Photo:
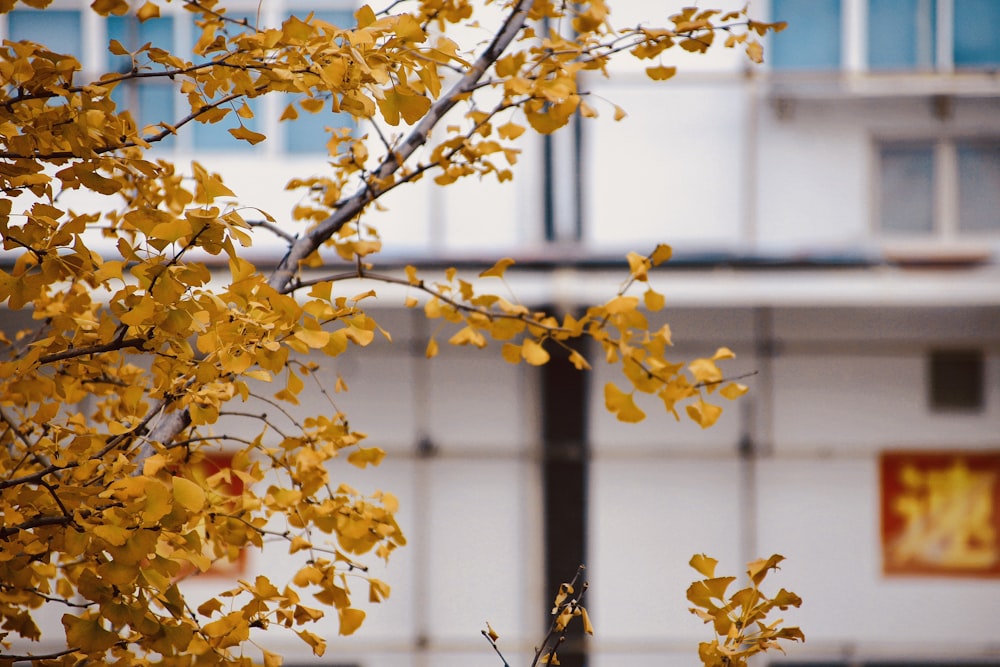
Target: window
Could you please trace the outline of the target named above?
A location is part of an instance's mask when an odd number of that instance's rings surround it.
[[[146,44],[183,54],[201,33],[189,12],[165,10],[163,16],[141,22],[133,15],[91,20],[90,10],[60,8],[43,10],[19,9],[6,14],[6,29],[0,36],[6,39],[35,41],[75,56],[81,63],[105,71],[129,72],[133,65],[131,57],[111,54],[106,48],[110,40],[117,40],[128,52],[134,52]],[[333,112],[330,98],[322,99],[325,109],[315,114],[304,112],[298,104],[299,96],[284,94],[273,104],[260,98],[233,102],[224,118],[212,124],[193,122],[175,137],[171,136],[158,143],[158,148],[221,152],[249,152],[261,149],[233,137],[228,131],[241,125],[253,131],[266,133],[271,140],[268,145],[281,152],[294,155],[325,154],[330,133],[327,128],[353,128],[355,123],[349,114]],[[173,122],[189,113],[187,102],[173,81],[154,77],[122,82],[111,94],[119,108],[128,108],[140,128],[166,121]],[[312,12],[315,18],[339,26],[354,26],[353,10],[346,8],[349,0],[327,0],[321,10],[297,0],[272,4],[265,12],[255,3],[229,13],[236,19],[247,18],[248,24],[277,25],[292,13],[302,18]],[[289,103],[296,103],[299,118],[279,123],[280,116]],[[159,68],[140,55],[136,64],[148,72]],[[66,0],[65,6],[76,7],[70,0]],[[227,30],[241,29],[231,24]]]
[[[220,108],[229,112],[220,120],[214,123],[193,122],[190,131],[193,151],[251,152],[256,148],[248,142],[237,139],[228,131],[242,127],[255,132],[267,132],[263,125],[262,111],[263,105],[261,99],[243,99],[223,104]],[[226,15],[236,21],[244,21],[246,26],[256,26],[259,20],[255,10],[242,6],[238,8],[230,8]],[[192,43],[196,42],[201,34],[201,28],[197,27],[195,17],[191,15],[188,19]],[[238,35],[251,29],[227,22],[224,33],[228,36]],[[197,63],[207,62],[220,54],[214,53],[208,58],[200,56],[191,58]]]
[[[829,70],[839,68],[841,63],[841,0],[773,0],[771,16],[773,21],[785,21],[789,24],[785,31],[774,35],[770,55],[771,63],[775,69],[796,70]]]
[[[996,29],[1000,22],[1000,3],[995,0],[955,0],[954,11],[954,63],[956,67],[982,67],[995,68],[1000,67],[1000,36]]]
[[[928,361],[929,381],[928,399],[931,410],[938,412],[945,411],[981,411],[984,406],[984,356],[982,351],[977,349],[968,350],[935,350],[930,353]]]
[[[8,39],[12,41],[26,40],[48,45],[59,45],[60,50],[73,55],[79,60],[83,60],[82,23],[81,11],[72,10],[48,10],[44,11],[16,10],[8,13]]]
[[[347,113],[333,113],[331,103],[328,98],[325,102],[325,110],[314,114],[304,111],[296,104],[297,118],[282,123],[283,148],[289,153],[300,155],[314,153],[327,154],[326,146],[331,133],[325,128],[354,128],[353,118]],[[353,13],[348,10],[314,10],[314,18],[341,27],[354,25]],[[303,18],[311,11],[306,8],[293,8],[289,13]],[[282,108],[295,101],[295,96],[286,95],[282,101]]]
[[[112,92],[112,98],[118,106],[130,109],[135,120],[140,129],[163,121],[174,122],[177,113],[172,113],[179,107],[175,103],[178,96],[170,79],[146,78],[123,82]],[[111,16],[106,21],[107,41],[116,40],[129,52],[135,52],[149,42],[155,47],[170,50],[174,50],[174,20],[169,15],[140,22],[135,16]],[[125,73],[131,70],[133,63],[129,56],[118,56],[108,53],[108,59],[104,66],[109,70]],[[163,70],[159,66],[153,65],[140,56],[135,64],[146,71]],[[173,144],[174,137],[169,136],[157,144],[158,147],[167,147]]]
[[[1000,139],[950,139],[941,141],[883,142],[877,148],[878,191],[877,227],[882,236],[888,238],[972,238],[1000,235]]]
[[[842,26],[856,21],[845,22],[847,0],[771,0],[771,20],[788,22],[788,29],[771,37],[770,63],[777,70],[837,70],[849,62],[863,63],[872,72],[972,69],[1000,69],[1000,33],[995,28],[1000,22],[1000,3],[996,0],[861,0],[862,14],[857,22],[860,33],[844,35]]]
[[[887,144],[883,146],[880,153],[881,197],[880,206],[882,231],[889,232],[931,233],[934,226],[934,151],[932,145]]]
[[[1000,141],[987,143],[958,142],[957,147],[958,169],[958,227],[960,232],[975,233],[1000,231]]]
[[[868,11],[868,55],[870,68],[874,70],[903,69],[932,69],[936,61],[936,34],[937,16],[935,0],[869,0]]]

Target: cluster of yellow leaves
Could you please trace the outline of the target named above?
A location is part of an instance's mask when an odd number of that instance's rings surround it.
[[[783,650],[779,640],[805,641],[804,633],[797,627],[784,627],[782,618],[766,623],[767,616],[775,609],[784,610],[801,605],[801,598],[782,588],[771,598],[759,589],[770,570],[776,570],[783,557],[776,555],[748,563],[749,586],[727,596],[726,591],[736,577],[717,577],[714,572],[718,561],[704,555],[694,555],[689,564],[705,578],[692,584],[687,591],[687,599],[696,606],[690,611],[712,626],[717,637],[710,642],[704,642],[699,645],[699,657],[706,667],[746,667],[748,658],[771,649]]]
[[[177,0],[197,24],[193,52],[179,55],[147,44],[133,51],[111,41],[109,53],[132,60],[132,69],[85,79],[78,60],[50,45],[5,41],[0,47],[0,234],[8,260],[0,271],[0,306],[30,310],[34,326],[0,342],[0,660],[17,658],[12,641],[41,638],[32,613],[44,604],[65,606],[66,651],[49,657],[69,665],[84,660],[139,664],[153,653],[162,665],[246,663],[242,646],[257,631],[272,625],[291,629],[319,655],[325,642],[305,627],[324,613],[301,602],[304,594],[337,611],[340,633],[354,632],[365,615],[352,604],[347,579],[363,575],[362,555],[386,558],[405,541],[394,517],[398,501],[388,493],[367,497],[330,479],[336,458],[363,468],[383,459],[332,403],[328,415],[299,419],[286,411],[316,378],[310,355],[335,357],[385,334],[359,304],[375,293],[342,294],[345,277],[406,285],[426,295],[424,314],[444,324],[426,350],[433,357],[446,325],[449,344],[482,347],[499,340],[506,361],[542,365],[560,347],[581,371],[591,365],[571,344],[574,339],[593,339],[607,362],[621,364],[627,388],[606,387],[607,407],[625,422],[641,419],[634,392],[656,395],[675,416],[678,403],[703,427],[714,422],[720,410],[703,399],[715,391],[731,399],[746,388],[724,382],[716,362],[732,356],[728,349],[689,363],[668,361],[669,327],[651,331],[647,313],[663,309],[664,296],[649,287],[639,298],[626,292],[669,256],[669,248],[629,257],[630,277],[615,297],[581,315],[558,318],[477,288],[448,270],[443,281],[427,283],[410,267],[403,276],[375,274],[369,262],[382,243],[360,218],[384,193],[431,172],[440,185],[473,175],[509,179],[518,154],[514,142],[528,128],[547,133],[565,125],[573,113],[594,117],[578,75],[603,70],[615,53],[655,59],[673,45],[700,52],[720,30],[759,61],[755,37],[779,26],[755,23],[744,15],[682,10],[663,28],[613,28],[605,1],[512,0],[498,3],[505,14],[492,39],[464,50],[448,33],[475,16],[470,0],[426,0],[357,10],[354,26],[335,26],[305,14],[269,27],[230,17],[220,0]],[[242,205],[220,176],[196,162],[185,168],[146,153],[156,143],[196,124],[236,119],[233,140],[259,143],[267,138],[242,123],[254,116],[249,101],[275,92],[296,97],[281,116],[288,121],[303,113],[346,112],[372,129],[373,137],[332,129],[327,172],[289,182],[307,193],[287,221]],[[227,589],[193,610],[184,597],[183,580],[267,542],[280,543],[302,563],[283,583],[261,577]],[[111,98],[116,89],[156,78],[188,101],[185,112],[145,127]],[[260,232],[287,242],[288,254],[267,274],[244,254]],[[163,3],[94,0],[92,11],[156,22]],[[96,193],[99,210],[73,211],[62,196],[73,189]],[[329,265],[328,250],[355,267],[306,281],[301,270]],[[274,405],[283,418],[233,407],[253,400]],[[389,586],[366,577],[370,602],[385,599]],[[500,280],[513,260],[501,260],[481,277]],[[221,451],[232,463],[205,473]],[[0,14],[16,9],[18,0],[0,0]],[[244,420],[240,429],[219,426],[234,417]],[[279,659],[264,650],[263,663],[275,666]],[[22,0],[40,10],[49,0]]]
[[[447,341],[449,345],[485,347],[490,339],[502,342],[501,356],[512,364],[544,365],[551,360],[550,348],[562,348],[573,365],[580,370],[591,369],[589,361],[569,343],[574,339],[586,338],[597,343],[606,362],[619,365],[629,389],[624,391],[612,382],[604,387],[605,406],[623,422],[639,422],[647,416],[633,401],[636,392],[654,395],[661,399],[666,410],[679,419],[677,406],[684,401],[687,415],[704,428],[714,425],[723,408],[706,401],[704,397],[717,391],[722,397],[732,400],[744,394],[748,387],[735,382],[727,382],[716,362],[735,356],[728,348],[720,348],[712,357],[695,359],[687,363],[670,361],[666,356],[672,343],[669,324],[652,331],[647,313],[664,309],[665,296],[648,285],[648,271],[671,258],[670,246],[660,245],[647,257],[632,252],[628,256],[630,274],[616,296],[604,304],[590,307],[578,318],[566,313],[561,319],[543,312],[533,312],[494,293],[478,293],[471,282],[458,278],[455,269],[446,270],[445,280],[428,289],[412,266],[407,268],[408,284],[433,293],[423,307],[426,318],[443,321],[428,343],[426,355],[433,358],[439,351],[438,337],[446,322],[456,326]],[[501,278],[515,260],[505,258],[480,274],[480,278]],[[647,285],[642,297],[626,294],[636,284]],[[406,305],[416,307],[420,301],[410,296]]]

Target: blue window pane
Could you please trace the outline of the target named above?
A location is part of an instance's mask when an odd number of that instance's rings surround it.
[[[826,70],[839,68],[841,63],[841,0],[772,0],[772,21],[787,21],[788,27],[780,33],[773,35],[770,50],[770,59],[774,69],[797,70]]]
[[[223,107],[232,109],[223,119],[213,124],[208,124],[193,122],[192,132],[195,150],[202,150],[234,152],[249,151],[254,148],[249,142],[235,138],[228,130],[243,126],[252,131],[261,132],[259,116],[261,107],[261,101],[257,99],[245,100],[255,116],[249,119],[237,116],[235,109],[239,109],[243,101],[237,101]]]
[[[868,49],[869,63],[872,69],[932,69],[935,63],[936,0],[869,0],[868,27]]]
[[[174,45],[174,26],[172,17],[160,17],[141,22],[134,16],[112,16],[107,19],[107,35],[109,40],[117,40],[126,49],[134,52],[149,42],[155,47],[173,51]],[[127,71],[132,65],[129,56],[114,56],[109,54],[110,66],[119,71]],[[138,65],[147,64],[141,57]]]
[[[354,119],[347,113],[334,113],[331,109],[331,103],[327,100],[324,111],[314,114],[304,111],[297,104],[298,118],[284,123],[283,131],[284,141],[284,148],[287,152],[295,154],[327,154],[326,145],[330,138],[330,133],[326,128],[354,128]],[[345,10],[321,10],[313,12],[314,18],[344,28],[355,26],[355,21],[352,12]],[[303,19],[309,14],[310,10],[305,8],[293,9],[292,14]],[[287,95],[283,106],[291,103],[295,98]]]
[[[934,213],[934,150],[931,144],[913,145],[888,145],[881,148],[880,156],[880,224],[883,231],[891,233],[929,233],[933,231]]]
[[[355,126],[353,118],[347,113],[334,113],[331,108],[331,103],[327,100],[324,110],[315,114],[304,111],[297,103],[295,107],[299,117],[295,120],[285,121],[283,125],[284,147],[287,152],[295,154],[327,154],[327,149],[326,145],[332,133],[326,128],[349,128],[353,130]],[[284,104],[291,104],[294,98],[287,95]]]
[[[954,11],[954,62],[957,67],[991,67],[1000,66],[1000,3],[996,0],[955,0]]]
[[[174,83],[168,79],[152,79],[122,82],[112,93],[112,99],[119,107],[129,109],[140,129],[163,122],[174,124],[177,120]],[[141,22],[134,16],[112,16],[107,19],[106,27],[108,40],[116,40],[127,50],[134,52],[148,43],[155,47],[170,50],[174,49],[174,23],[172,17],[156,18]],[[128,56],[116,56],[108,53],[108,68],[123,73],[130,71],[132,67],[132,59]],[[139,54],[136,64],[146,71],[156,71],[163,68],[149,63],[148,59]],[[170,147],[174,141],[174,137],[167,137],[155,145],[159,147]]]
[[[61,10],[36,11],[24,10],[22,11],[11,11],[8,15],[8,38],[12,41],[26,40],[43,44],[55,51],[73,55],[80,61],[82,53],[81,15],[79,11]]]
[[[990,232],[995,233],[1000,232],[1000,144],[970,144],[958,144],[959,180],[959,229],[963,232],[977,233]]]
[[[235,110],[241,108],[244,99],[225,104],[221,108],[231,110],[223,119],[215,123],[206,124],[194,121],[189,129],[193,138],[193,149],[198,150],[233,152],[250,152],[255,147],[246,141],[235,138],[228,131],[242,126],[252,131],[261,132],[263,125],[260,116],[263,106],[261,101],[257,99],[244,100],[254,115],[251,119],[238,117]],[[222,28],[216,31],[216,36],[229,37],[253,30],[252,26],[257,25],[257,16],[253,13],[227,12],[226,16],[236,22],[226,22]],[[222,52],[214,51],[206,56],[191,55],[193,62],[203,63],[221,56]],[[190,17],[192,41],[197,42],[202,33],[202,28],[197,25],[195,17]]]

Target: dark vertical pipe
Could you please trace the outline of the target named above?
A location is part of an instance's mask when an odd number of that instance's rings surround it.
[[[587,413],[587,376],[568,363],[566,354],[552,350],[552,360],[541,368],[544,510],[545,595],[553,599],[561,583],[569,581],[586,559],[586,535],[588,470],[586,435]],[[563,667],[583,667],[586,656],[582,625],[575,623],[570,626],[565,642],[557,652]]]

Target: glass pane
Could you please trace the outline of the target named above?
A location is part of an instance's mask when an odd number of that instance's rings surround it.
[[[116,105],[129,109],[140,129],[162,122],[175,123],[177,119],[175,99],[176,95],[171,80],[146,79],[142,81],[125,82],[116,87],[111,96]],[[174,50],[174,25],[172,17],[160,17],[141,22],[134,16],[109,16],[106,24],[108,41],[116,40],[126,49],[133,52],[148,43],[161,49]],[[108,53],[108,67],[124,74],[132,68],[132,59],[127,56],[116,56]],[[147,58],[141,56],[136,60],[140,68],[148,66],[147,71],[155,71],[162,68],[150,65]],[[157,147],[170,147],[174,141],[174,137],[167,137],[156,144]]]
[[[954,11],[955,30],[954,35],[954,62],[957,67],[993,66],[1000,65],[1000,7],[1000,0],[955,0]]]
[[[141,22],[134,16],[112,16],[107,19],[107,34],[108,40],[116,40],[121,43],[124,48],[130,51],[135,51],[147,43],[151,43],[153,46],[172,51],[174,47],[174,26],[172,17],[160,17]],[[120,71],[127,71],[131,66],[131,59],[127,56],[116,56],[109,54],[109,65]],[[139,65],[148,64],[146,60],[140,58]]]
[[[936,0],[869,0],[868,25],[868,48],[869,64],[872,69],[930,69],[934,66],[936,13]]]
[[[236,110],[242,107],[243,99],[222,106],[231,111],[221,120],[212,124],[206,124],[194,121],[191,134],[195,150],[242,152],[253,150],[254,146],[244,140],[237,139],[228,132],[241,126],[256,132],[262,132],[263,124],[261,116],[263,105],[261,100],[244,100],[254,115],[251,119],[236,116]],[[225,14],[236,22],[227,22],[217,35],[230,37],[246,32],[252,31],[257,22],[257,14],[250,12],[233,11]],[[221,56],[223,52],[213,51],[208,57],[192,56],[193,62],[202,63]],[[190,17],[192,37],[195,41],[201,36],[201,28],[197,26],[195,17]]]
[[[25,11],[11,11],[8,15],[8,38],[12,41],[27,40],[43,44],[54,50],[73,55],[80,61],[82,54],[81,18],[80,11],[61,10]]]
[[[883,231],[891,233],[929,233],[933,231],[934,195],[934,150],[931,144],[917,145],[891,145],[882,147],[880,154],[880,224]]]
[[[964,232],[976,233],[989,232],[1000,232],[1000,143],[960,144],[958,146],[959,178],[959,231]]]
[[[325,128],[354,128],[354,119],[347,113],[332,113],[329,99],[325,104],[325,110],[315,114],[306,112],[296,104],[298,119],[283,122],[284,147],[287,152],[295,154],[327,154],[326,144],[331,136]],[[353,27],[356,23],[352,12],[348,10],[320,10],[313,12],[314,18],[344,28]],[[303,20],[311,11],[308,7],[292,8],[291,13]],[[281,109],[297,98],[285,95]]]
[[[327,154],[326,144],[330,138],[330,131],[325,128],[354,128],[355,124],[349,113],[332,113],[330,101],[326,100],[324,110],[314,114],[303,110],[298,104],[295,105],[298,115],[297,119],[283,122],[284,147],[287,152],[297,154]],[[285,96],[284,105],[291,103],[295,99],[291,96]]]
[[[193,134],[194,150],[239,151],[248,151],[254,148],[248,141],[238,139],[230,134],[229,130],[242,126],[253,131],[260,132],[261,124],[259,116],[262,105],[258,99],[246,100],[248,106],[255,115],[251,118],[243,118],[236,115],[236,109],[240,108],[242,101],[238,101],[222,107],[231,109],[229,113],[221,120],[213,124],[206,124],[193,121]]]
[[[840,67],[841,59],[841,0],[772,0],[771,20],[788,22],[787,29],[771,37],[770,60],[775,69],[836,69]]]

